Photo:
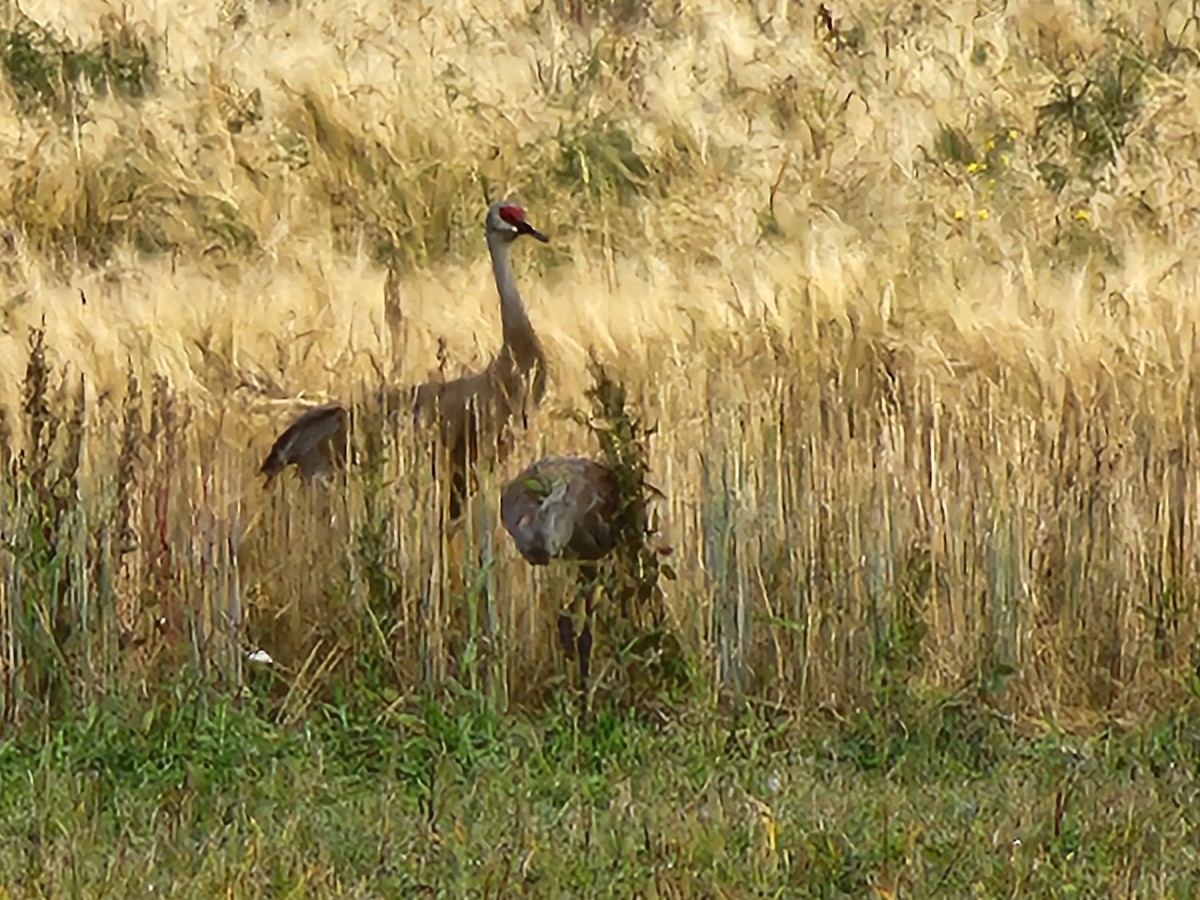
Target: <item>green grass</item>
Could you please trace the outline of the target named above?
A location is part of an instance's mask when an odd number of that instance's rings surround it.
[[[56,724],[32,727],[0,742],[0,876],[9,896],[806,896],[870,896],[871,884],[900,896],[1194,896],[1200,885],[1193,802],[1200,751],[1200,716],[1194,707],[1125,734],[1110,729],[1084,739],[1028,729],[962,698],[908,699],[850,719],[798,722],[770,716],[690,716],[663,724],[601,710],[589,730],[575,730],[566,704],[533,717],[493,714],[481,698],[464,693],[452,704],[346,702],[322,707],[300,727],[276,724],[266,699],[233,704],[181,685],[170,702],[96,707]]]

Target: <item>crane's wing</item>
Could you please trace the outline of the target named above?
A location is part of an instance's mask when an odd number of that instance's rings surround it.
[[[593,460],[577,457],[552,456],[541,459],[527,468],[506,485],[501,497],[501,519],[522,556],[533,565],[544,565],[554,558],[593,560],[602,558],[615,547],[620,506],[619,485],[615,475],[609,468]]]
[[[260,473],[267,475],[267,483],[291,464],[296,464],[304,481],[331,474],[334,456],[344,447],[348,425],[348,411],[339,404],[328,404],[308,410],[302,414],[278,437],[260,468]]]

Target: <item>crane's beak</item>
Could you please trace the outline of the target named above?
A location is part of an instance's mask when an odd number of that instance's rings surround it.
[[[518,233],[530,236],[541,242],[548,243],[550,239],[546,235],[535,228],[527,222],[523,221],[517,227]]]

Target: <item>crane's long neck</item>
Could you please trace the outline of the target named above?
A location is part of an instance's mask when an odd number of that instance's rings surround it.
[[[503,340],[511,352],[519,368],[524,372],[542,361],[542,353],[539,342],[530,322],[518,290],[509,258],[509,244],[502,238],[488,234],[488,243],[494,275],[500,299]]]

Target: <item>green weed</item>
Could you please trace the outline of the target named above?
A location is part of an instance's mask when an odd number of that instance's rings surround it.
[[[96,46],[76,49],[28,16],[19,14],[10,28],[0,30],[0,63],[9,83],[26,110],[49,109],[79,109],[85,102],[84,90],[106,95],[110,92],[131,100],[142,98],[152,88],[155,70],[150,45],[125,24],[110,23],[105,38]]]
[[[1102,168],[1113,163],[1140,111],[1145,89],[1146,64],[1128,55],[1096,61],[1083,81],[1063,77],[1053,86],[1051,99],[1037,109],[1038,125],[1036,139],[1041,147],[1056,148],[1037,164],[1044,183],[1055,192],[1061,191],[1072,177],[1093,181]]]

